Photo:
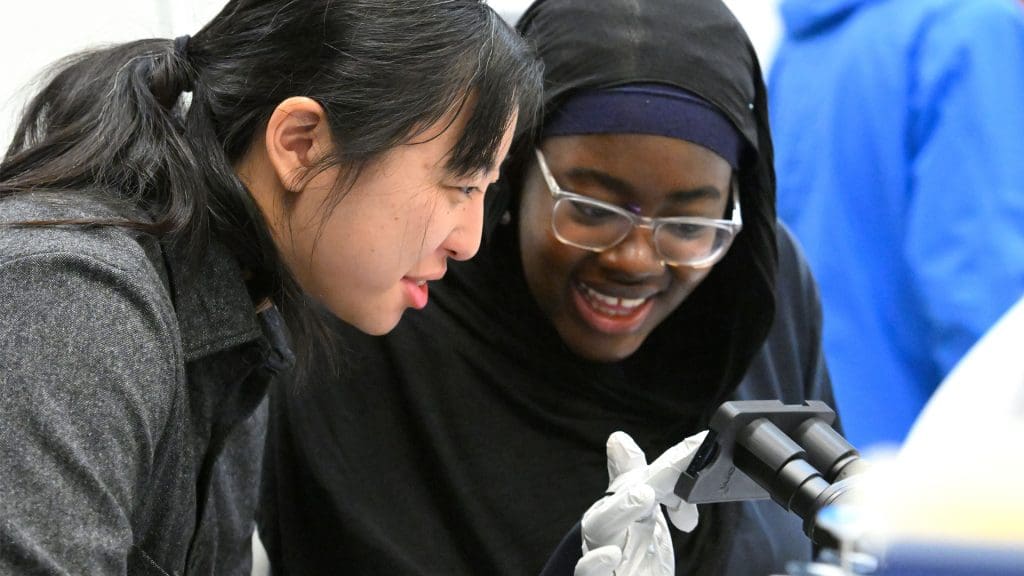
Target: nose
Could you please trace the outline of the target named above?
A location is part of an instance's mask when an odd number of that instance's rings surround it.
[[[652,231],[643,228],[636,227],[618,244],[598,254],[599,260],[603,266],[610,270],[621,273],[624,278],[631,279],[641,279],[662,274],[666,268],[665,264],[653,245]]]
[[[455,222],[452,230],[441,247],[448,252],[450,257],[456,260],[467,260],[473,257],[478,251],[481,243],[484,209],[483,194],[473,194],[468,202],[464,202],[457,207],[454,214]]]

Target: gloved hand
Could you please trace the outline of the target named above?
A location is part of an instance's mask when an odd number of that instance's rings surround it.
[[[674,494],[674,488],[680,474],[689,464],[707,432],[700,432],[667,450],[648,466],[645,454],[627,433],[615,432],[608,438],[607,449],[610,494],[597,502],[584,514],[582,522],[583,556],[575,567],[574,576],[674,576],[674,553],[666,519],[660,505],[664,505],[669,518],[676,527],[687,533],[697,526],[698,514],[696,506],[685,502]]]

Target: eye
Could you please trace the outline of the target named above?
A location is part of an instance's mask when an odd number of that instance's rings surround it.
[[[604,207],[588,203],[577,201],[569,201],[576,214],[576,219],[583,221],[595,222],[618,217],[618,214]]]
[[[451,184],[444,187],[458,194],[459,196],[470,197],[475,193],[483,190],[481,187],[469,184],[464,185],[460,184]]]
[[[714,227],[699,224],[685,223],[668,223],[664,225],[665,231],[670,234],[676,239],[689,241],[704,240],[715,235],[716,231]]]

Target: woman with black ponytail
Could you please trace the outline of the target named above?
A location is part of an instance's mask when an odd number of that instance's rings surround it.
[[[479,247],[484,191],[495,179],[515,130],[529,124],[539,103],[539,66],[517,36],[489,7],[476,0],[307,0],[234,0],[191,38],[141,40],[72,56],[57,66],[24,114],[0,167],[0,574],[247,574],[265,417],[260,407],[271,379],[285,368],[304,373],[312,348],[328,341],[312,309],[319,306],[369,334],[390,331],[406,307],[422,308],[428,300],[427,281],[441,278],[449,259],[469,259]]]

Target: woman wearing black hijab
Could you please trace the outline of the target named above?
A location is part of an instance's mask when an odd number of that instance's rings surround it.
[[[545,61],[545,121],[538,140],[517,142],[500,186],[488,192],[493,226],[477,259],[452,265],[446,280],[432,289],[432,305],[384,338],[367,338],[338,323],[354,359],[343,384],[331,376],[279,391],[272,403],[261,531],[276,569],[283,573],[412,574],[537,574],[564,534],[606,490],[605,441],[616,429],[629,433],[647,454],[657,454],[707,426],[711,414],[726,399],[833,400],[820,348],[820,312],[814,282],[788,232],[776,222],[771,142],[762,77],[753,48],[735,17],[719,0],[542,0],[531,6],[517,25]],[[786,561],[809,558],[812,549],[796,518],[769,501],[702,506],[696,530],[672,533],[678,575],[756,575],[782,571]]]

